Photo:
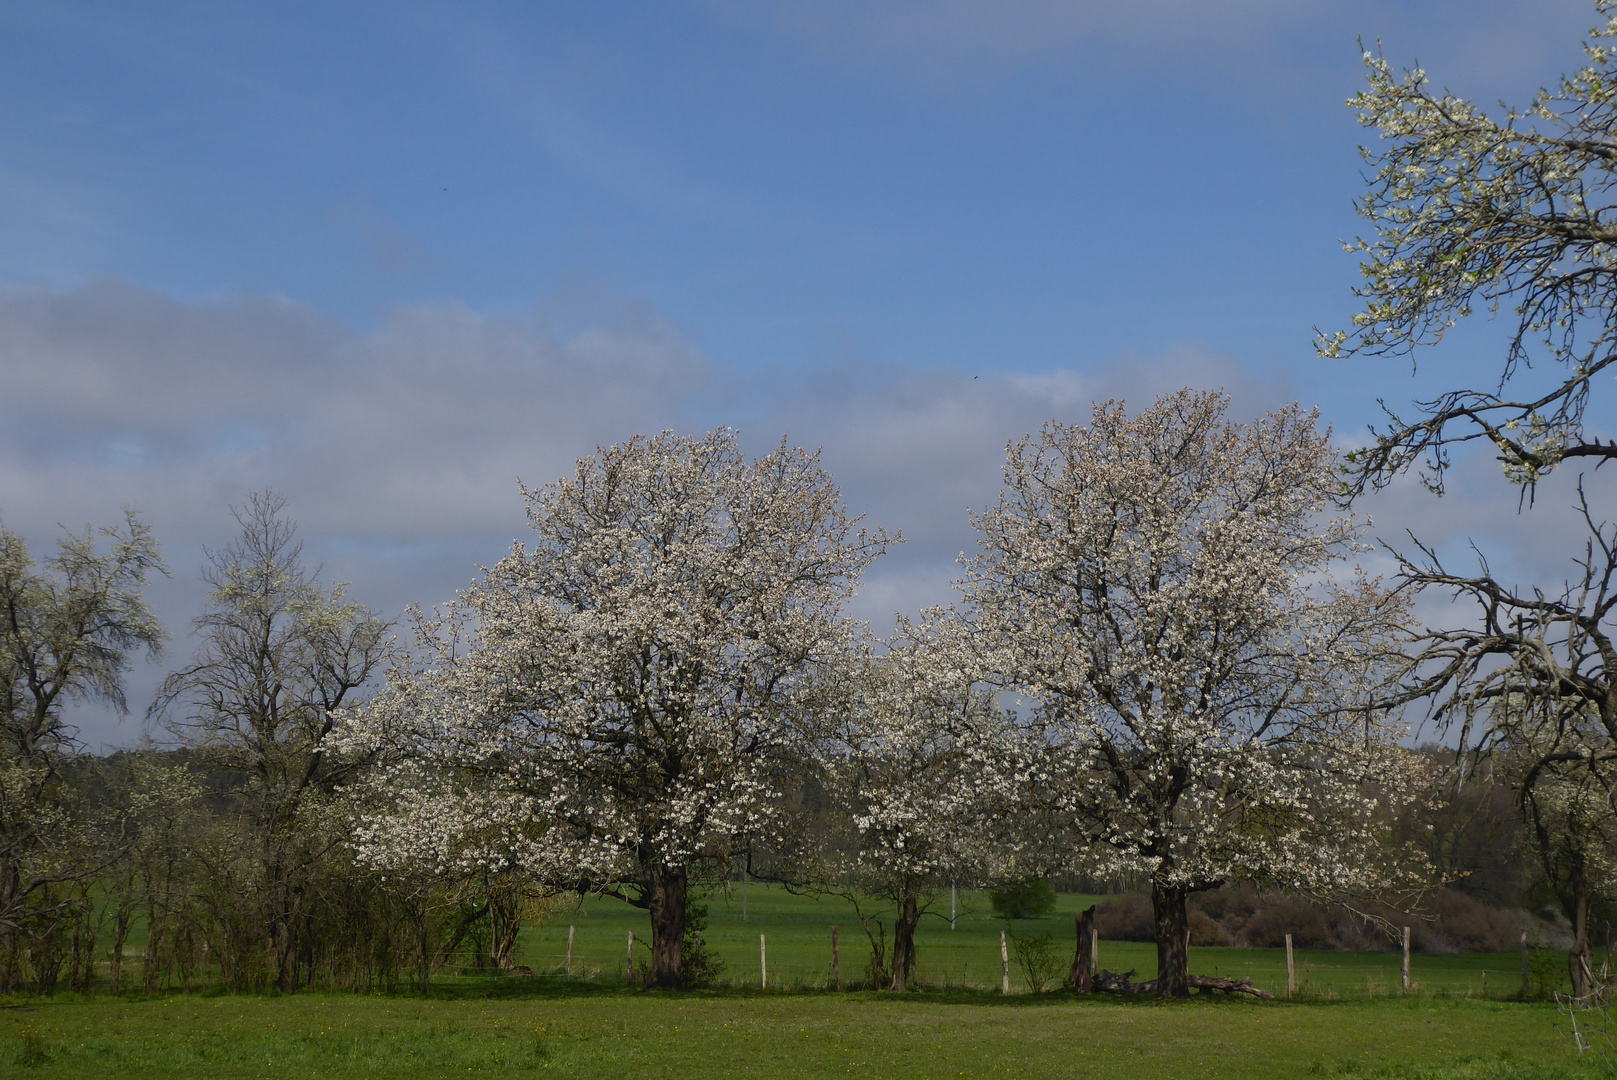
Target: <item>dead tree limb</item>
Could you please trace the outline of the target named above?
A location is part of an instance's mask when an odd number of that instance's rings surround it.
[[[1092,980],[1093,991],[1135,996],[1155,994],[1157,989],[1156,979],[1138,983],[1130,981],[1136,972],[1132,969],[1126,973],[1118,974],[1103,970],[1097,973]],[[1247,994],[1260,999],[1273,1000],[1273,995],[1254,986],[1251,979],[1233,979],[1195,975],[1188,975],[1187,987],[1206,992],[1216,990],[1229,994],[1236,993]]]

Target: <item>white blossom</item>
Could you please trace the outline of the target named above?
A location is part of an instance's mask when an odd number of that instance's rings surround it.
[[[1159,991],[1184,992],[1184,896],[1234,877],[1262,877],[1296,888],[1331,894],[1384,885],[1391,875],[1378,856],[1384,804],[1412,797],[1418,770],[1397,743],[1404,729],[1374,706],[1380,686],[1397,668],[1405,601],[1355,570],[1334,576],[1355,551],[1356,523],[1326,512],[1338,488],[1335,457],[1314,416],[1293,405],[1250,425],[1225,421],[1226,396],[1187,389],[1130,418],[1118,401],[1097,405],[1089,428],[1053,423],[1010,447],[1001,502],[974,520],[983,534],[964,581],[972,645],[984,676],[1035,704],[1033,717],[1049,751],[1042,812],[1066,833],[1077,869],[1148,875],[1158,910]]]
[[[816,455],[786,446],[749,462],[728,429],[697,437],[637,437],[579,462],[576,475],[525,493],[536,539],[531,550],[519,543],[451,606],[417,618],[424,663],[400,674],[375,704],[353,719],[344,740],[388,751],[401,763],[386,783],[400,788],[390,812],[368,819],[355,840],[375,863],[427,860],[444,866],[509,861],[546,880],[611,891],[652,911],[654,976],[661,984],[677,985],[687,879],[692,867],[724,861],[773,829],[786,766],[820,734],[820,667],[839,661],[860,630],[841,613],[864,568],[892,538],[856,528]]]

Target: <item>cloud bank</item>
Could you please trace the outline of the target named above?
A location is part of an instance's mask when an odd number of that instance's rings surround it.
[[[715,19],[801,42],[811,52],[925,90],[978,86],[1030,71],[1084,70],[1133,84],[1167,84],[1182,78],[1261,89],[1271,98],[1276,84],[1314,83],[1324,56],[1329,68],[1352,71],[1355,37],[1385,38],[1392,55],[1401,57],[1405,42],[1426,42],[1422,57],[1439,77],[1480,76],[1503,88],[1524,79],[1543,79],[1539,68],[1549,60],[1575,59],[1565,45],[1598,21],[1593,4],[1546,0],[1441,0],[1418,6],[1378,0],[1325,4],[1294,0],[1019,0],[751,0],[707,0]]]
[[[77,288],[0,290],[0,363],[7,391],[0,403],[0,519],[43,554],[60,529],[114,521],[120,505],[135,505],[154,526],[176,575],[149,594],[175,638],[170,661],[189,655],[185,627],[204,601],[195,575],[206,547],[222,544],[234,528],[226,507],[267,486],[286,494],[312,558],[330,578],[351,581],[355,596],[395,617],[409,604],[444,601],[526,532],[516,479],[538,485],[570,471],[576,459],[637,432],[736,425],[750,451],[762,452],[780,440],[820,448],[852,511],[908,539],[871,569],[854,613],[887,633],[893,613],[950,601],[957,556],[975,543],[966,513],[995,499],[1006,443],[1054,418],[1082,422],[1096,399],[1122,398],[1137,406],[1185,385],[1226,389],[1237,417],[1261,414],[1294,396],[1286,380],[1189,345],[1161,356],[1109,358],[1089,368],[1032,374],[867,368],[854,364],[801,384],[724,372],[650,307],[609,293],[551,299],[528,313],[495,316],[449,302],[402,307],[361,333],[284,298],[257,296],[188,303],[111,280]],[[1565,562],[1545,521],[1565,492],[1547,491],[1532,519],[1515,516],[1515,497],[1481,461],[1449,500],[1399,488],[1369,506],[1388,536],[1407,525],[1451,550],[1476,535],[1526,571]],[[90,745],[131,742],[139,729],[87,711],[79,718]],[[131,679],[131,701],[145,701],[161,672],[150,666]]]

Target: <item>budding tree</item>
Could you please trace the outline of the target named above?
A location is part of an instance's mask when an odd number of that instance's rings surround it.
[[[520,544],[448,608],[418,622],[426,661],[355,720],[347,739],[391,748],[416,787],[391,814],[370,819],[359,835],[379,864],[424,854],[435,860],[527,865],[538,878],[613,894],[651,913],[653,979],[660,986],[679,986],[688,886],[693,869],[727,863],[747,838],[767,833],[782,782],[796,774],[822,720],[820,668],[845,656],[859,629],[841,614],[864,569],[890,538],[856,529],[818,455],[787,447],[748,461],[730,430],[701,437],[636,437],[580,461],[574,475],[525,494],[536,541],[531,550]],[[475,800],[458,810],[434,792]]]
[[[295,524],[284,513],[285,499],[266,491],[231,509],[242,531],[222,550],[211,552],[202,578],[210,587],[211,610],[193,620],[200,643],[194,662],[166,677],[147,715],[196,752],[199,761],[241,779],[219,800],[228,807],[212,843],[195,845],[192,853],[206,863],[221,932],[221,956],[239,989],[254,979],[248,959],[258,957],[266,945],[273,960],[269,975],[282,990],[296,987],[298,934],[306,922],[310,876],[338,844],[340,819],[330,800],[335,788],[353,775],[355,761],[336,759],[321,746],[339,714],[383,668],[391,647],[388,624],[367,607],[349,600],[341,583],[325,588],[302,562]]]
[[[1186,897],[1235,877],[1258,877],[1326,894],[1379,885],[1377,801],[1405,794],[1413,767],[1396,744],[1402,730],[1371,706],[1377,689],[1399,658],[1395,639],[1405,612],[1400,598],[1354,572],[1332,579],[1354,548],[1355,526],[1348,518],[1321,516],[1338,486],[1335,457],[1313,414],[1288,406],[1251,425],[1225,421],[1227,397],[1185,390],[1130,418],[1118,401],[1097,405],[1089,428],[1053,423],[1010,447],[1000,504],[973,518],[982,534],[962,585],[976,646],[989,679],[1031,701],[1049,753],[1046,811],[1066,823],[1077,869],[1145,874],[1151,882],[1158,949],[1157,993],[1172,997],[1188,992]]]
[[[1617,443],[1585,430],[1584,413],[1592,395],[1617,358],[1617,222],[1613,220],[1617,165],[1617,0],[1596,0],[1595,10],[1605,23],[1590,32],[1587,64],[1521,108],[1506,108],[1497,116],[1461,97],[1432,91],[1424,70],[1398,72],[1378,53],[1364,53],[1369,85],[1351,100],[1362,124],[1378,133],[1381,145],[1361,151],[1375,177],[1357,206],[1375,228],[1374,238],[1357,240],[1348,250],[1362,253],[1364,311],[1353,317],[1353,330],[1320,335],[1319,350],[1327,357],[1399,355],[1414,358],[1478,309],[1509,312],[1511,324],[1499,364],[1476,383],[1418,403],[1413,416],[1388,410],[1388,424],[1370,448],[1352,454],[1356,487],[1379,487],[1424,458],[1426,483],[1441,492],[1451,446],[1481,440],[1494,448],[1513,482],[1529,484],[1567,459],[1617,459]]]
[[[103,532],[109,549],[99,552],[93,531],[60,538],[56,553],[37,566],[20,537],[0,525],[0,992],[6,992],[17,982],[19,933],[50,936],[73,902],[65,884],[89,879],[104,868],[118,849],[87,834],[81,805],[61,769],[76,749],[75,733],[63,713],[69,702],[105,702],[121,713],[126,707],[123,678],[136,652],[158,655],[164,634],[140,592],[153,574],[165,572],[151,529],[128,511],[123,525]]]

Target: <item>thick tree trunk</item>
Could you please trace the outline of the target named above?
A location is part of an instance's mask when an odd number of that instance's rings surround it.
[[[650,904],[652,927],[652,982],[656,987],[677,990],[682,984],[682,944],[686,926],[686,911],[688,880],[686,867],[661,867],[653,876]]]
[[[913,893],[907,891],[895,920],[891,983],[889,988],[894,991],[905,991],[914,975],[915,963],[915,933],[920,917],[917,898]]]
[[[1186,945],[1186,933],[1188,928],[1187,891],[1181,887],[1172,887],[1153,882],[1152,896],[1158,959],[1157,995],[1163,998],[1189,996],[1188,955]]]
[[[491,922],[490,960],[498,971],[507,972],[513,968],[516,942],[521,928],[521,898],[512,892],[498,894],[491,897],[489,907]]]
[[[1573,996],[1583,998],[1595,989],[1589,928],[1590,901],[1587,890],[1579,889],[1575,895],[1572,914],[1574,940],[1568,954],[1569,971]]]
[[[1091,953],[1091,933],[1097,906],[1092,905],[1087,910],[1075,916],[1076,943],[1075,956],[1069,972],[1068,983],[1077,993],[1090,993],[1094,966],[1094,959]]]

